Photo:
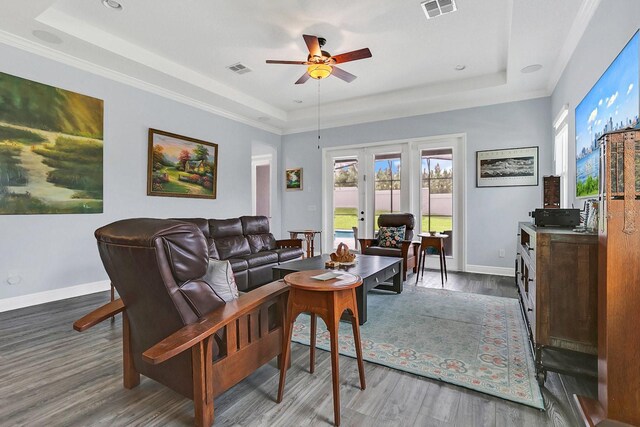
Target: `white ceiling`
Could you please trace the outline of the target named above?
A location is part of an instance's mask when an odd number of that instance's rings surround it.
[[[427,21],[418,0],[401,1],[365,0],[312,2],[307,0],[249,0],[217,2],[204,0],[121,0],[123,11],[107,10],[99,0],[4,0],[0,20],[0,42],[14,45],[249,124],[282,134],[316,128],[318,93],[320,97],[322,127],[362,122],[546,96],[550,94],[600,0],[457,0],[458,11]],[[317,35],[328,39],[324,49],[335,55],[369,46],[373,58],[342,64],[341,68],[359,77],[350,84],[333,77],[317,82],[311,79],[305,85],[293,85],[306,69],[302,66],[265,64],[265,59],[306,60],[307,50],[301,34]],[[63,40],[58,44],[45,42],[31,34],[35,29],[50,32]],[[225,67],[240,62],[253,71],[239,76]],[[543,64],[541,71],[525,75],[519,71],[530,64]],[[455,65],[466,65],[464,71],[455,71]]]

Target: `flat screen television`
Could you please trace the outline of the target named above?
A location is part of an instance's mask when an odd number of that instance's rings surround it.
[[[576,161],[576,198],[597,196],[599,187],[599,153],[598,138],[605,133],[626,128],[639,126],[640,104],[639,88],[640,78],[640,31],[636,33],[581,102],[575,109]]]

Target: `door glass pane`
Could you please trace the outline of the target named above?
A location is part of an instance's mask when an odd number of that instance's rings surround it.
[[[357,159],[342,159],[340,160],[334,160],[334,185],[333,198],[334,214],[333,218],[334,230],[333,248],[337,248],[340,243],[345,243],[351,250],[356,248],[353,228],[358,226],[359,193],[358,190],[358,163]]]
[[[452,256],[453,226],[453,154],[452,149],[434,149],[432,150],[423,150],[421,154],[421,208],[422,232],[437,232],[450,235],[445,241],[445,252],[447,256]]]
[[[394,153],[392,154],[385,154],[375,155],[374,161],[375,187],[374,207],[375,211],[374,226],[374,230],[378,231],[378,218],[380,214],[387,213],[396,213],[400,212],[401,202],[401,182],[400,178],[401,166],[401,153]]]

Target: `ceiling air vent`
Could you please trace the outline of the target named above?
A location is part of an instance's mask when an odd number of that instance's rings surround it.
[[[234,72],[238,74],[244,74],[252,71],[251,69],[240,63],[237,63],[227,67],[229,69]]]
[[[428,20],[429,19],[439,16],[458,10],[455,4],[455,0],[429,0],[421,3],[423,9]]]

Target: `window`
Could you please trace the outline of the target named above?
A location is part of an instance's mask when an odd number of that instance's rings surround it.
[[[560,207],[565,208],[569,207],[569,190],[568,167],[569,163],[568,154],[568,126],[567,122],[568,110],[568,106],[565,105],[554,123],[555,136],[554,151],[554,174],[560,177],[560,192],[561,194]]]
[[[440,149],[422,150],[421,155],[421,231],[437,232],[452,235],[453,226],[453,149]],[[446,255],[451,256],[451,243],[446,245]]]
[[[374,230],[378,230],[377,220],[380,214],[401,212],[401,153],[394,153],[392,154],[378,154],[374,156],[375,189],[374,208],[375,212],[374,223]]]

